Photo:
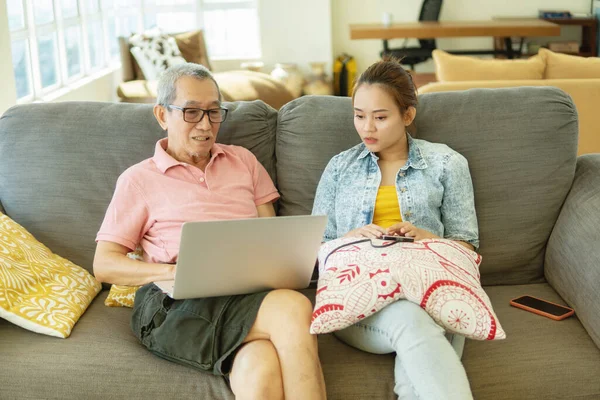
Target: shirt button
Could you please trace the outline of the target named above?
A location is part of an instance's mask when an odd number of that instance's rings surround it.
[[[408,218],[413,214],[411,212],[407,212],[404,214],[406,218]]]
[[[399,175],[400,177],[404,177],[405,176],[405,172],[400,172]]]
[[[401,189],[401,193],[402,191],[403,193],[407,191],[407,188],[406,187],[402,187]]]
[[[206,180],[202,177],[200,177],[199,180],[200,182],[204,182]]]

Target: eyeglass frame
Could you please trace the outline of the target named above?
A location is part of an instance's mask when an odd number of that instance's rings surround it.
[[[228,109],[223,107],[214,108],[210,109],[204,109],[193,107],[182,107],[170,104],[166,106],[173,109],[176,109],[182,111],[182,117],[184,122],[193,123],[197,124],[201,122],[206,115],[210,123],[221,123],[225,121],[227,117],[228,113]],[[186,110],[197,110],[202,111],[201,118],[197,121],[187,121],[185,118]],[[213,111],[216,110],[221,110],[225,112],[221,121],[215,122],[211,120],[210,116],[209,111]]]

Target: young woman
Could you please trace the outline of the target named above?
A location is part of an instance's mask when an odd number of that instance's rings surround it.
[[[316,193],[313,214],[327,214],[328,220],[324,241],[345,237],[379,238],[384,234],[395,234],[413,237],[417,240],[441,237],[454,240],[472,250],[478,248],[478,230],[471,179],[466,159],[445,145],[412,138],[408,132],[416,115],[417,97],[412,78],[396,60],[384,60],[371,65],[359,78],[353,92],[354,125],[363,143],[333,157],[323,173]],[[335,333],[338,338],[350,345],[368,352],[380,354],[396,352],[394,392],[402,399],[471,399],[472,395],[464,369],[457,354],[445,336],[444,330],[419,306],[406,300],[400,300],[356,324]]]

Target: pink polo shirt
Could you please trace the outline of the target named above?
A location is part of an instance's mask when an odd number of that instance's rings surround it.
[[[95,241],[115,242],[133,250],[140,244],[144,251],[144,260],[148,262],[176,263],[179,250],[181,228],[184,222],[249,218],[258,217],[256,206],[277,200],[279,195],[266,170],[249,150],[239,146],[214,144],[211,151],[211,158],[204,173],[198,168],[176,160],[166,152],[167,142],[167,138],[157,141],[154,156],[128,168],[118,179],[115,192]]]

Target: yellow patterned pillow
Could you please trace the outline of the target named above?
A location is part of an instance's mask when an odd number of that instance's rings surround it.
[[[128,307],[132,308],[134,304],[135,294],[141,286],[132,286],[118,285],[112,284],[109,294],[105,300],[104,305],[111,307]],[[139,246],[135,251],[127,254],[128,257],[137,260],[143,260],[142,255],[142,250]]]
[[[134,286],[116,285],[112,284],[109,294],[105,300],[104,305],[111,307],[128,307],[132,308],[134,304],[135,294],[140,287],[141,286]]]
[[[38,241],[25,229],[5,215],[0,215],[0,317],[26,329],[39,333],[64,338],[69,336],[75,324],[101,289],[101,285],[89,272],[67,260],[51,252],[48,248]]]

